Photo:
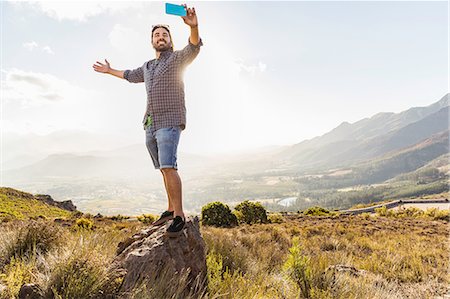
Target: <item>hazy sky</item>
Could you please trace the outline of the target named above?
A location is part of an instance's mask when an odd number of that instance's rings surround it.
[[[195,153],[219,152],[246,149],[270,145],[293,144],[325,133],[344,121],[353,122],[380,112],[399,112],[414,106],[426,106],[438,100],[448,92],[448,5],[447,1],[433,2],[339,2],[304,1],[300,2],[191,2],[198,14],[200,34],[204,44],[198,57],[185,72],[187,127],[181,136],[180,151]],[[107,145],[112,147],[130,143],[144,143],[144,132],[141,123],[146,103],[145,84],[133,84],[115,77],[94,72],[91,66],[97,61],[107,59],[115,69],[133,69],[154,58],[155,54],[150,42],[151,24],[170,23],[176,50],[188,44],[189,28],[179,17],[164,15],[164,2],[21,2],[1,1],[2,44],[1,48],[2,132],[48,134],[55,131],[78,130],[110,136],[118,142]]]

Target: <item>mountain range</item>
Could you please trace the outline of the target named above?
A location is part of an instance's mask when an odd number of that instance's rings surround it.
[[[298,178],[313,176],[322,180],[339,178],[343,179],[334,187],[346,187],[359,184],[369,184],[380,183],[417,170],[437,159],[442,162],[449,152],[449,93],[438,101],[426,107],[414,107],[399,113],[391,113],[383,112],[353,123],[344,122],[326,134],[289,146],[268,148],[263,151],[244,154],[213,157],[179,153],[180,172],[186,183],[185,190],[188,198],[194,201],[198,198],[228,197],[222,190],[233,190],[233,197],[252,197],[253,191],[270,181],[270,190],[284,190],[277,193],[287,197],[295,194],[295,183]],[[133,198],[136,189],[140,197],[144,198],[143,192],[158,193],[161,201],[166,200],[162,192],[159,172],[152,171],[153,167],[145,147],[141,144],[127,146],[111,151],[93,151],[51,154],[37,161],[26,164],[26,158],[21,166],[3,172],[4,185],[34,192],[45,193],[50,190],[60,190],[53,196],[58,200],[67,200],[79,190],[91,190],[96,188],[84,188],[92,182],[104,181],[102,192],[112,184],[115,188],[125,181],[131,184],[123,184],[127,194]],[[33,155],[23,150],[15,156],[8,155],[12,160]],[[73,190],[69,192],[60,186],[65,184],[70,185]],[[116,193],[107,195],[106,198],[114,198],[117,194]],[[20,144],[20,140],[16,138],[15,143]],[[277,180],[284,183],[272,183]]]

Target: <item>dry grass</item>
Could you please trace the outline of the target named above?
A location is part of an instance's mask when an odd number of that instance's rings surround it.
[[[370,217],[364,216],[318,217],[305,217],[279,224],[268,224],[248,226],[226,229],[203,227],[202,232],[209,249],[209,256],[222,261],[221,271],[223,284],[214,281],[213,294],[226,298],[237,298],[237,288],[243,298],[264,298],[264,295],[251,296],[260,293],[247,285],[262,282],[259,289],[268,288],[280,298],[296,298],[308,295],[312,298],[429,298],[444,294],[450,280],[447,271],[449,267],[448,254],[448,225],[442,221],[433,221],[428,218],[402,218]],[[300,253],[296,255],[297,270],[305,271],[309,288],[308,292],[303,291],[301,286],[292,275],[287,278],[287,271],[281,267],[293,256],[289,253],[293,238],[297,238]],[[344,273],[330,273],[327,268],[334,265],[343,265],[352,266],[365,272],[357,276]],[[284,286],[278,285],[276,277],[284,277]],[[230,276],[234,275],[233,284],[229,283]]]
[[[377,217],[363,215],[357,216],[322,217],[302,217],[291,220],[285,219],[280,223],[249,225],[243,225],[233,228],[219,228],[203,226],[201,230],[207,246],[208,287],[202,295],[192,296],[183,292],[183,279],[176,283],[172,282],[171,295],[167,295],[168,285],[161,281],[149,281],[134,291],[130,298],[301,298],[431,298],[444,294],[450,281],[449,273],[448,244],[449,227],[446,222],[428,217]],[[39,222],[13,221],[0,226],[0,282],[8,288],[0,294],[0,298],[14,298],[23,283],[38,283],[49,297],[51,293],[56,298],[83,298],[100,297],[115,293],[118,282],[106,271],[115,255],[117,244],[143,227],[140,221],[119,222],[108,219],[93,219],[93,225],[88,227],[77,225],[74,220],[71,227],[45,220]],[[330,270],[333,265],[351,266],[361,271],[355,273]],[[52,238],[52,229],[58,232],[56,238]]]

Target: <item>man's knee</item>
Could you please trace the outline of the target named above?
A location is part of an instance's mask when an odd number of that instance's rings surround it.
[[[161,171],[163,175],[177,172],[177,169],[173,168],[163,168],[159,170]]]

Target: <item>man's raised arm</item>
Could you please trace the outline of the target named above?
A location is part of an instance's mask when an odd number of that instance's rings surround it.
[[[200,41],[198,27],[198,21],[194,6],[193,8],[188,8],[185,3],[183,6],[185,7],[186,11],[186,16],[182,17],[184,23],[191,27],[191,29],[189,41],[194,45],[198,45],[199,41]]]

